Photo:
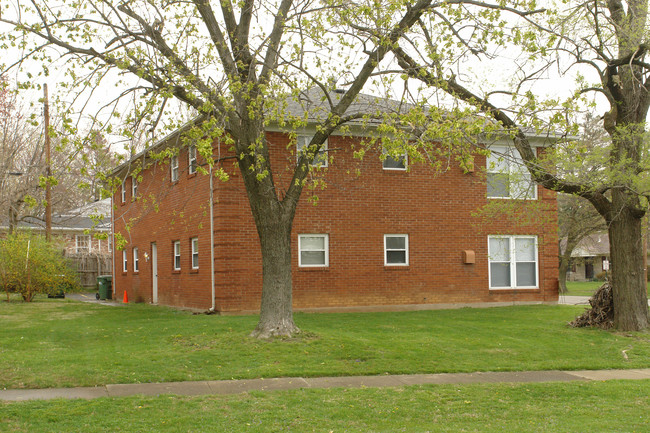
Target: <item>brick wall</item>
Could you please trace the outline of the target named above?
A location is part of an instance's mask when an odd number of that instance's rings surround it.
[[[368,153],[362,161],[352,158],[352,149],[357,143],[356,139],[334,136],[327,143],[334,161],[324,172],[312,174],[316,178],[325,176],[328,188],[317,191],[318,203],[315,207],[308,199],[315,193],[305,188],[294,220],[292,240],[294,308],[298,309],[429,304],[557,301],[557,226],[555,193],[540,189],[535,203],[523,203],[517,212],[541,214],[544,218],[523,224],[521,219],[504,216],[488,220],[472,214],[487,203],[484,176],[479,168],[486,163],[483,157],[476,158],[476,173],[464,173],[456,166],[437,176],[425,165],[413,165],[408,172],[383,170],[378,153]],[[144,251],[151,255],[151,242],[155,241],[158,249],[159,304],[208,309],[211,305],[209,237],[208,176],[187,174],[187,155],[182,150],[179,158],[180,180],[174,184],[169,180],[169,165],[157,164],[144,171],[138,192],[139,199],[132,203],[128,178],[126,203],[121,204],[119,190],[115,197],[115,230],[124,234],[127,240],[128,272],[120,273],[122,253],[116,252],[116,275],[114,285],[119,297],[125,289],[132,300],[151,301],[151,260],[145,262]],[[261,257],[258,238],[241,177],[230,159],[221,163],[231,177],[227,182],[214,181],[216,308],[223,312],[258,310],[261,296]],[[539,279],[539,289],[489,290],[487,249],[489,235],[537,235]],[[298,234],[327,234],[329,238],[329,266],[322,268],[298,267]],[[295,156],[287,150],[288,136],[269,131],[276,186],[281,190],[290,179]],[[384,234],[407,234],[409,241],[409,266],[384,266]],[[199,270],[190,270],[190,237],[199,237]],[[181,240],[181,272],[172,271],[173,240]],[[135,245],[139,250],[140,271],[134,274],[132,249]],[[464,264],[463,253],[472,250],[477,258],[474,264]],[[221,156],[229,155],[222,147]],[[127,233],[125,224],[132,225]]]

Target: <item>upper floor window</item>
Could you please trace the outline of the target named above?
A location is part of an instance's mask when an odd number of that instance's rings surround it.
[[[173,155],[170,162],[171,176],[171,180],[172,182],[176,182],[178,180],[179,176],[179,166],[178,155]]]
[[[329,255],[328,234],[304,234],[299,236],[298,240],[299,258],[299,267],[325,267],[329,266]]]
[[[132,183],[132,200],[136,200],[135,199],[137,196],[138,185],[138,181],[136,177],[134,176],[131,177]]]
[[[389,266],[400,265],[405,266],[409,264],[409,248],[408,235],[404,234],[392,234],[388,235],[384,235],[384,256],[385,260],[384,265]]]
[[[319,151],[315,156],[310,166],[319,167],[328,167],[328,144],[327,139],[321,146]],[[298,135],[297,138],[297,159],[300,155],[300,154],[308,150],[308,146],[311,141],[313,137],[312,135]]]
[[[538,255],[537,240],[535,236],[489,236],[488,241],[488,250],[490,285],[490,289],[531,288],[537,288],[538,283],[537,268],[537,259]]]
[[[196,237],[191,239],[191,261],[192,269],[198,269],[199,267],[198,254],[198,238]]]
[[[383,155],[383,159],[382,163],[383,169],[388,170],[399,170],[403,171],[407,169],[408,163],[408,157],[406,152],[399,154],[390,153],[385,149],[382,150]]]
[[[188,174],[192,174],[196,173],[197,169],[197,151],[196,146],[192,145],[188,147]]]
[[[519,153],[515,148],[503,146],[493,146],[489,148],[491,152],[487,159],[487,198],[537,199],[537,188]]]
[[[126,186],[124,182],[122,182],[121,187],[121,202],[124,203],[126,202]]]

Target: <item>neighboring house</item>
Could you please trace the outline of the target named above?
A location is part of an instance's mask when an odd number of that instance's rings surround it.
[[[89,288],[95,287],[97,274],[110,274],[112,270],[112,254],[110,217],[111,213],[111,199],[106,199],[87,204],[79,208],[70,210],[62,214],[52,214],[52,237],[63,241],[66,256],[75,262],[80,276],[82,286]],[[45,219],[33,217],[27,217],[20,220],[17,230],[30,230],[45,233]],[[0,232],[4,233],[8,232],[9,227],[4,223],[0,228]]]
[[[608,233],[598,233],[586,237],[581,240],[571,254],[571,260],[567,274],[567,281],[589,281],[593,280],[604,271],[609,269],[609,263],[610,247]]]
[[[314,193],[305,187],[293,224],[293,300],[295,309],[318,311],[357,309],[371,310],[437,308],[444,306],[558,302],[557,206],[555,193],[532,184],[525,173],[518,176],[517,154],[504,141],[492,147],[505,158],[476,156],[474,172],[465,172],[455,164],[438,177],[426,164],[409,165],[406,157],[381,161],[379,150],[360,161],[352,156],[365,132],[358,127],[343,135],[333,134],[325,144],[333,161],[320,160],[324,168],[309,175],[326,179],[327,187]],[[211,308],[213,284],[217,312],[250,312],[259,310],[262,284],[261,252],[245,189],[233,155],[224,144],[214,142],[213,153],[230,177],[226,182],[215,180],[213,188],[213,206],[210,210],[210,178],[195,171],[202,162],[193,146],[181,146],[180,130],[116,169],[112,175],[125,181],[113,197],[113,228],[125,244],[115,242],[113,288],[120,299],[125,291],[131,300],[197,309]],[[296,162],[296,150],[315,132],[312,127],[297,132],[297,140],[291,140],[287,131],[271,126],[267,133],[277,190],[291,180],[292,171],[284,168]],[[509,200],[525,191],[529,197],[520,204],[545,214],[539,223],[521,227],[506,217],[487,222],[473,214],[491,200]],[[163,163],[150,157],[150,152],[178,146],[179,154]],[[541,148],[546,143],[543,137],[530,138]],[[318,196],[317,206],[308,201],[313,194]],[[487,180],[483,169],[488,165]]]

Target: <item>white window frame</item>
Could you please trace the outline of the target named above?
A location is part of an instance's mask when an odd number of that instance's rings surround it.
[[[128,272],[128,258],[126,249],[122,251],[122,254],[123,266],[122,270],[124,273]]]
[[[199,267],[199,258],[198,241],[198,237],[194,237],[190,239],[191,251],[191,268],[195,270],[200,268]]]
[[[91,252],[91,239],[90,235],[84,234],[82,235],[75,235],[75,252],[78,253],[82,253],[86,252],[87,253]],[[82,239],[86,240],[86,246],[84,247],[83,248],[80,242],[81,238]]]
[[[491,290],[499,290],[528,289],[532,290],[539,289],[539,261],[538,238],[534,235],[493,235],[488,237],[488,266],[489,288]],[[490,249],[490,239],[509,239],[509,255],[510,277],[510,286],[492,286],[492,263],[498,261],[492,260],[492,252]],[[518,261],[516,255],[516,249],[515,244],[517,239],[533,239],[534,243],[535,261],[535,279],[536,285],[532,286],[517,286],[516,269],[517,271],[517,263],[532,263],[529,261]]]
[[[325,140],[320,149],[318,153],[314,158],[310,165],[313,167],[321,167],[325,168],[328,167],[329,160],[328,147],[328,140]],[[299,134],[296,138],[296,160],[298,160],[301,154],[304,147],[309,144],[313,137],[313,135]]]
[[[384,266],[409,266],[409,234],[384,234]],[[387,244],[387,239],[392,237],[400,237],[405,238],[405,249],[388,249]],[[388,263],[388,251],[405,251],[405,263]]]
[[[134,273],[140,272],[139,271],[139,262],[138,247],[133,247],[133,269]]]
[[[173,271],[177,271],[181,270],[181,245],[180,241],[174,241],[173,244]]]
[[[536,184],[529,173],[518,151],[514,148],[510,146],[490,146],[491,153],[486,159],[486,170],[487,174],[486,187],[489,186],[489,178],[490,174],[502,174],[508,176],[508,195],[493,195],[487,194],[488,199],[503,199],[507,200],[512,199],[537,200],[538,196]],[[526,181],[522,177],[526,177],[530,182],[527,192],[524,196],[513,196],[513,179],[520,179],[521,184]],[[497,164],[497,160],[507,165],[507,172],[501,171],[496,168]]]
[[[124,181],[121,184],[121,203],[125,203],[126,201],[126,187]]]
[[[195,174],[197,171],[198,164],[197,163],[197,150],[195,145],[192,145],[188,147],[188,172],[191,176],[191,174]]]
[[[132,200],[135,200],[137,196],[138,184],[137,178],[135,176],[131,176],[132,186]]]
[[[329,234],[298,234],[298,253],[299,267],[329,267]],[[310,251],[320,251],[324,252],[324,264],[304,264],[302,258],[302,253]],[[302,239],[308,237],[319,237],[324,239],[324,249],[303,249],[303,241]]]
[[[386,160],[390,158],[391,160],[395,161],[395,158],[390,155],[385,148],[382,148],[382,154],[387,156],[386,157],[382,159],[382,166],[383,170],[392,171],[407,171],[408,167],[408,154],[405,150],[404,152],[401,156],[403,159],[403,163],[404,167],[386,167],[385,162],[386,164]]]
[[[171,181],[174,182],[178,181],[179,177],[179,160],[177,155],[175,155],[171,157],[170,164],[170,169]]]

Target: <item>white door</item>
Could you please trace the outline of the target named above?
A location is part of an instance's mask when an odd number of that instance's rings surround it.
[[[156,305],[158,302],[158,275],[157,252],[157,247],[156,243],[151,243],[152,273],[152,302]]]

